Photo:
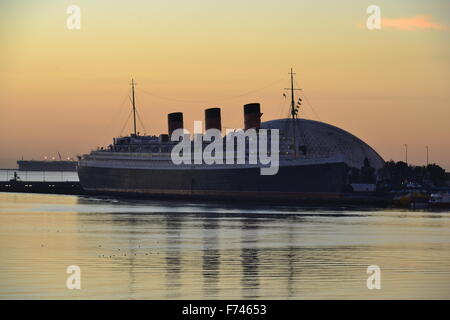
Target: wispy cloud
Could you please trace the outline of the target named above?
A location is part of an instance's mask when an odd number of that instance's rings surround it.
[[[407,30],[428,29],[447,30],[448,28],[447,26],[433,21],[430,16],[415,16],[417,17],[405,18],[398,18],[394,19],[384,18],[381,19],[381,23],[383,28],[392,28],[400,30]]]

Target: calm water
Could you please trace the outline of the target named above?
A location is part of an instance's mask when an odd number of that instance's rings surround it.
[[[429,299],[450,298],[450,212],[441,211],[357,210],[301,208],[291,207],[264,207],[155,201],[129,201],[86,197],[28,194],[0,193],[0,298],[127,299],[206,299],[252,298],[297,299],[324,298],[400,299],[421,298]],[[381,268],[381,290],[368,290],[366,286],[366,267],[374,264]],[[66,267],[77,264],[81,269],[81,290],[66,289]]]

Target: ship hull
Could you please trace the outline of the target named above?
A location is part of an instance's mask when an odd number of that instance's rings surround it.
[[[280,167],[277,175],[260,175],[260,168],[201,169],[140,169],[79,166],[78,173],[81,185],[86,190],[92,193],[111,195],[123,195],[149,197],[159,197],[248,200],[289,200],[308,199],[315,200],[336,199],[340,198],[347,183],[347,177],[348,167],[344,162],[319,164],[288,166]]]

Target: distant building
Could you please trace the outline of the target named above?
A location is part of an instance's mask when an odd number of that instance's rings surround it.
[[[58,161],[50,160],[43,161],[31,160],[17,160],[18,168],[21,171],[76,171],[77,165],[77,161],[67,160],[62,160]]]

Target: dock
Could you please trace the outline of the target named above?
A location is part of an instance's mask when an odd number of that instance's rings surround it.
[[[304,198],[290,201],[285,200],[281,201],[276,201],[276,199],[259,199],[256,201],[249,200],[245,202],[294,204],[315,205],[323,206],[332,205],[355,206],[386,207],[392,207],[409,208],[413,209],[430,207],[428,201],[412,197],[410,199],[406,197],[400,200],[384,195],[354,194],[343,193],[340,197],[333,199]],[[68,195],[95,195],[124,197],[123,195],[111,193],[97,193],[84,190],[78,181],[24,181],[11,179],[10,181],[4,181],[0,182],[0,192],[23,193],[53,194]],[[137,194],[130,194],[125,197],[132,198],[145,198],[168,199],[175,200],[182,199],[185,197],[167,196],[162,195],[144,196]],[[203,197],[196,197],[191,195],[189,199],[204,201]],[[442,207],[449,207],[449,203],[444,203]],[[207,199],[211,200],[224,201],[219,198],[215,199]],[[436,207],[440,204],[436,204],[432,207]]]
[[[0,192],[7,192],[30,193],[40,193],[55,194],[78,195],[84,195],[88,193],[83,190],[79,182],[75,181],[54,182],[50,181],[21,181],[13,180],[11,181],[6,181],[0,182]]]
[[[23,193],[57,194],[66,195],[91,195],[96,194],[84,190],[78,181],[67,181],[63,182],[59,181],[24,181],[11,179],[10,181],[6,181],[0,182],[0,192]],[[329,200],[310,198],[312,199],[305,198],[300,201],[282,201],[281,203],[287,204],[288,203],[296,203],[324,205],[334,204],[347,205],[366,205],[380,207],[388,206],[389,202],[387,199],[378,197],[361,195],[357,196],[353,195],[354,196],[347,196],[339,197],[333,200]],[[169,199],[175,200],[184,198],[181,197],[158,195],[144,197],[141,195],[135,195],[131,194],[127,197],[134,198],[146,198]],[[251,203],[253,202],[262,203],[279,203],[280,201],[265,199],[261,199],[247,202]],[[98,193],[95,195],[110,196],[114,196],[123,197],[123,195],[111,193]],[[206,200],[201,197],[190,197],[191,200]],[[208,199],[211,200],[223,201],[224,200],[219,198],[217,199]]]

